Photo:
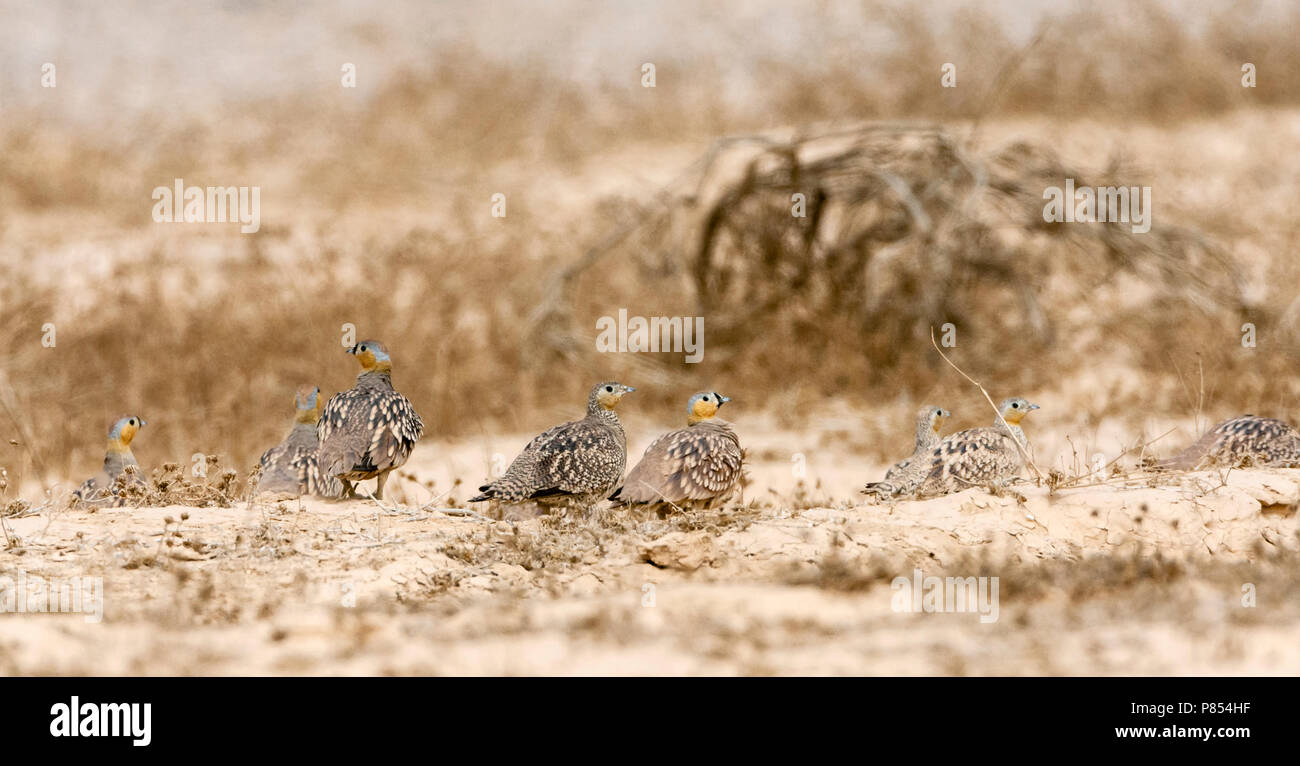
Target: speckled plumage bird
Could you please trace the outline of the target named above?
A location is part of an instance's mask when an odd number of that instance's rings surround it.
[[[548,505],[565,504],[588,507],[607,497],[621,479],[626,465],[626,436],[615,409],[622,397],[636,389],[613,381],[597,384],[589,394],[586,418],[550,428],[530,441],[501,477],[480,487],[481,494],[469,502],[497,500],[509,503],[532,501]]]
[[[392,362],[386,347],[378,341],[367,340],[353,346],[346,351],[355,356],[363,368],[353,388],[336,394],[326,404],[317,423],[318,448],[317,459],[321,476],[341,481],[343,497],[356,498],[354,483],[373,478],[377,479],[376,498],[381,498],[388,473],[405,463],[423,432],[423,423],[408,399],[394,390],[391,380]]]
[[[699,392],[689,398],[687,427],[664,434],[651,443],[638,463],[629,473],[621,488],[611,497],[614,501],[638,504],[670,503],[674,505],[703,504],[725,500],[735,490],[742,476],[743,453],[737,437],[730,424],[715,417],[720,407],[731,399],[715,392]]]
[[[1040,407],[1018,396],[1002,401],[999,412],[1006,425],[995,419],[994,426],[963,430],[943,438],[930,454],[928,474],[915,492],[920,495],[934,495],[955,492],[975,486],[1000,486],[1019,475],[1025,461],[1015,443],[1027,449],[1027,440],[1019,424],[1025,415]]]
[[[296,495],[310,494],[336,498],[342,491],[341,482],[336,478],[323,475],[319,469],[317,424],[320,417],[323,402],[318,386],[304,385],[298,388],[295,397],[295,415],[293,428],[282,442],[264,452],[259,461],[262,471],[258,484],[258,492],[290,493]]]
[[[914,449],[911,455],[890,468],[882,481],[867,484],[861,491],[865,494],[873,494],[880,498],[894,497],[911,493],[928,476],[931,466],[926,459],[940,442],[940,431],[943,421],[952,415],[948,410],[932,405],[924,405],[916,412]]]
[[[1161,470],[1193,470],[1206,465],[1238,466],[1244,463],[1265,466],[1300,466],[1300,431],[1281,420],[1250,415],[1243,415],[1220,422],[1178,455],[1158,465]]]
[[[108,442],[101,472],[94,477],[88,479],[74,492],[74,496],[83,502],[91,504],[114,505],[120,503],[120,492],[117,485],[119,477],[127,476],[122,481],[143,482],[143,478],[137,474],[132,478],[128,478],[127,466],[139,468],[138,462],[129,447],[138,432],[146,423],[142,418],[127,415],[118,419],[109,430]]]

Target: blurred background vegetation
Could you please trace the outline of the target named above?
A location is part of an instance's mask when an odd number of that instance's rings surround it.
[[[104,8],[2,1],[0,32],[0,357],[0,462],[22,478],[51,481],[93,472],[112,417],[128,411],[150,421],[136,448],[146,465],[217,451],[246,466],[288,429],[294,386],[310,381],[328,393],[351,385],[355,361],[341,353],[341,326],[386,341],[395,358],[395,384],[413,400],[433,438],[535,429],[578,414],[591,381],[616,377],[639,387],[634,407],[676,413],[689,390],[715,388],[795,429],[815,417],[881,409],[902,417],[921,396],[950,402],[959,386],[929,346],[929,327],[952,321],[960,334],[953,358],[999,393],[1052,392],[1069,405],[1043,415],[1076,423],[1200,412],[1296,415],[1295,205],[1300,174],[1300,8],[1278,3],[1081,2],[1077,3],[719,2],[496,3],[489,9],[401,1],[358,10],[350,4],[196,3],[187,14],[156,14],[145,2]],[[1072,176],[1079,183],[1152,186],[1156,227],[1143,238],[1106,226],[1046,227],[1041,220],[1041,189]],[[633,315],[704,315],[705,362],[687,366],[680,355],[596,354],[595,319],[623,308]],[[234,224],[154,224],[150,191],[179,177],[194,185],[261,186],[262,231],[242,236]],[[802,190],[828,203],[817,225],[789,216],[789,195]],[[340,88],[342,63],[357,64],[358,88]],[[1241,347],[1242,323],[1258,325],[1259,348]],[[57,88],[39,87],[43,62],[57,64]],[[940,88],[941,66],[957,65],[957,88]],[[1256,65],[1258,87],[1242,88],[1242,63]],[[491,217],[492,194],[507,195],[507,217]],[[644,62],[656,65],[656,88],[641,87]],[[55,323],[57,346],[41,347],[44,324]]]

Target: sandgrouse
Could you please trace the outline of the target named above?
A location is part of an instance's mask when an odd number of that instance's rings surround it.
[[[380,499],[389,473],[405,463],[423,432],[423,423],[408,399],[393,389],[391,378],[392,362],[386,347],[378,341],[368,340],[357,344],[346,350],[357,358],[363,368],[353,388],[336,394],[327,401],[317,424],[319,471],[326,480],[337,479],[342,483],[343,497],[356,498],[354,483],[372,478],[377,478],[375,497]]]
[[[1003,401],[999,409],[1000,417],[993,426],[963,430],[943,438],[930,454],[929,470],[917,490],[918,495],[937,495],[960,491],[974,486],[999,487],[1019,475],[1025,463],[1020,450],[1028,448],[1026,438],[1019,424],[1025,415],[1040,407],[1017,396]]]
[[[121,491],[125,482],[138,483],[144,480],[138,474],[126,471],[128,467],[138,468],[138,463],[130,448],[131,444],[139,429],[147,423],[137,416],[125,416],[117,420],[109,430],[107,447],[101,472],[94,477],[87,479],[73,495],[84,503],[106,505],[119,505],[122,499]]]
[[[1218,423],[1181,453],[1156,467],[1167,470],[1193,470],[1209,464],[1236,466],[1246,463],[1274,466],[1294,466],[1300,463],[1300,431],[1281,420],[1250,415],[1243,415]]]
[[[310,385],[298,387],[295,397],[295,413],[294,424],[284,440],[264,453],[259,460],[262,471],[258,486],[258,492],[287,493],[297,495],[309,494],[336,497],[341,493],[341,483],[337,478],[324,476],[319,469],[317,424],[320,417],[323,400],[317,387]]]
[[[931,467],[926,458],[939,445],[941,424],[952,414],[947,410],[933,405],[923,405],[916,414],[914,448],[911,455],[890,468],[882,481],[870,483],[861,491],[865,494],[874,494],[881,499],[909,494],[918,487],[928,475]]]
[[[622,397],[636,389],[616,382],[603,382],[592,388],[588,397],[586,417],[554,427],[533,438],[500,478],[479,487],[481,493],[469,502],[493,500],[514,504],[532,501],[545,505],[570,505],[589,508],[606,497],[621,479],[626,465],[626,436],[615,409]]]
[[[689,398],[687,427],[662,435],[649,445],[640,461],[629,473],[622,487],[610,498],[616,501],[637,504],[703,505],[725,500],[735,490],[742,476],[743,453],[737,437],[730,424],[715,417],[718,409],[731,399],[715,392],[699,392]]]

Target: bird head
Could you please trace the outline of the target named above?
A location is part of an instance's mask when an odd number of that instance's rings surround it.
[[[305,384],[298,387],[295,397],[296,413],[295,422],[312,425],[318,422],[322,405],[319,388],[310,384]]]
[[[146,425],[146,421],[136,416],[124,416],[117,420],[110,429],[109,434],[110,449],[127,450],[136,434],[142,426]]]
[[[945,419],[951,417],[951,412],[945,409],[931,405],[924,405],[917,413],[918,422],[928,424],[928,427],[936,434],[940,432],[941,426]]]
[[[624,395],[632,392],[636,389],[616,382],[611,381],[598,384],[592,389],[589,403],[593,403],[606,410],[613,410]]]
[[[355,355],[365,372],[382,372],[391,373],[391,360],[386,348],[381,342],[374,340],[365,340],[349,348],[346,352]]]
[[[716,392],[700,392],[693,395],[688,402],[688,423],[693,424],[713,418],[721,406],[731,399]]]
[[[1000,409],[1000,413],[1003,419],[1008,423],[1014,425],[1019,424],[1025,415],[1034,410],[1039,409],[1039,405],[1030,402],[1020,397],[1013,397],[1002,402]]]

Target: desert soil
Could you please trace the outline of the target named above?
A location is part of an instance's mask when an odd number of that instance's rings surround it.
[[[29,674],[1272,674],[1300,672],[1300,600],[1296,595],[1300,470],[1211,471],[1157,479],[1141,476],[1055,492],[1026,482],[999,497],[977,489],[934,500],[872,505],[854,491],[860,479],[877,473],[823,448],[804,477],[792,470],[788,451],[751,446],[750,482],[743,502],[724,509],[653,515],[611,512],[598,519],[557,517],[499,520],[440,512],[475,484],[493,450],[510,450],[523,436],[480,444],[421,444],[408,467],[434,489],[404,479],[389,502],[301,500],[238,502],[232,507],[53,510],[4,520],[7,547],[0,555],[0,574],[104,578],[103,622],[88,622],[83,615],[13,614],[0,616],[0,673]],[[894,577],[913,577],[917,568],[925,575],[999,577],[997,620],[981,621],[978,613],[913,613],[895,610]],[[464,481],[446,496],[444,491],[453,472]]]

